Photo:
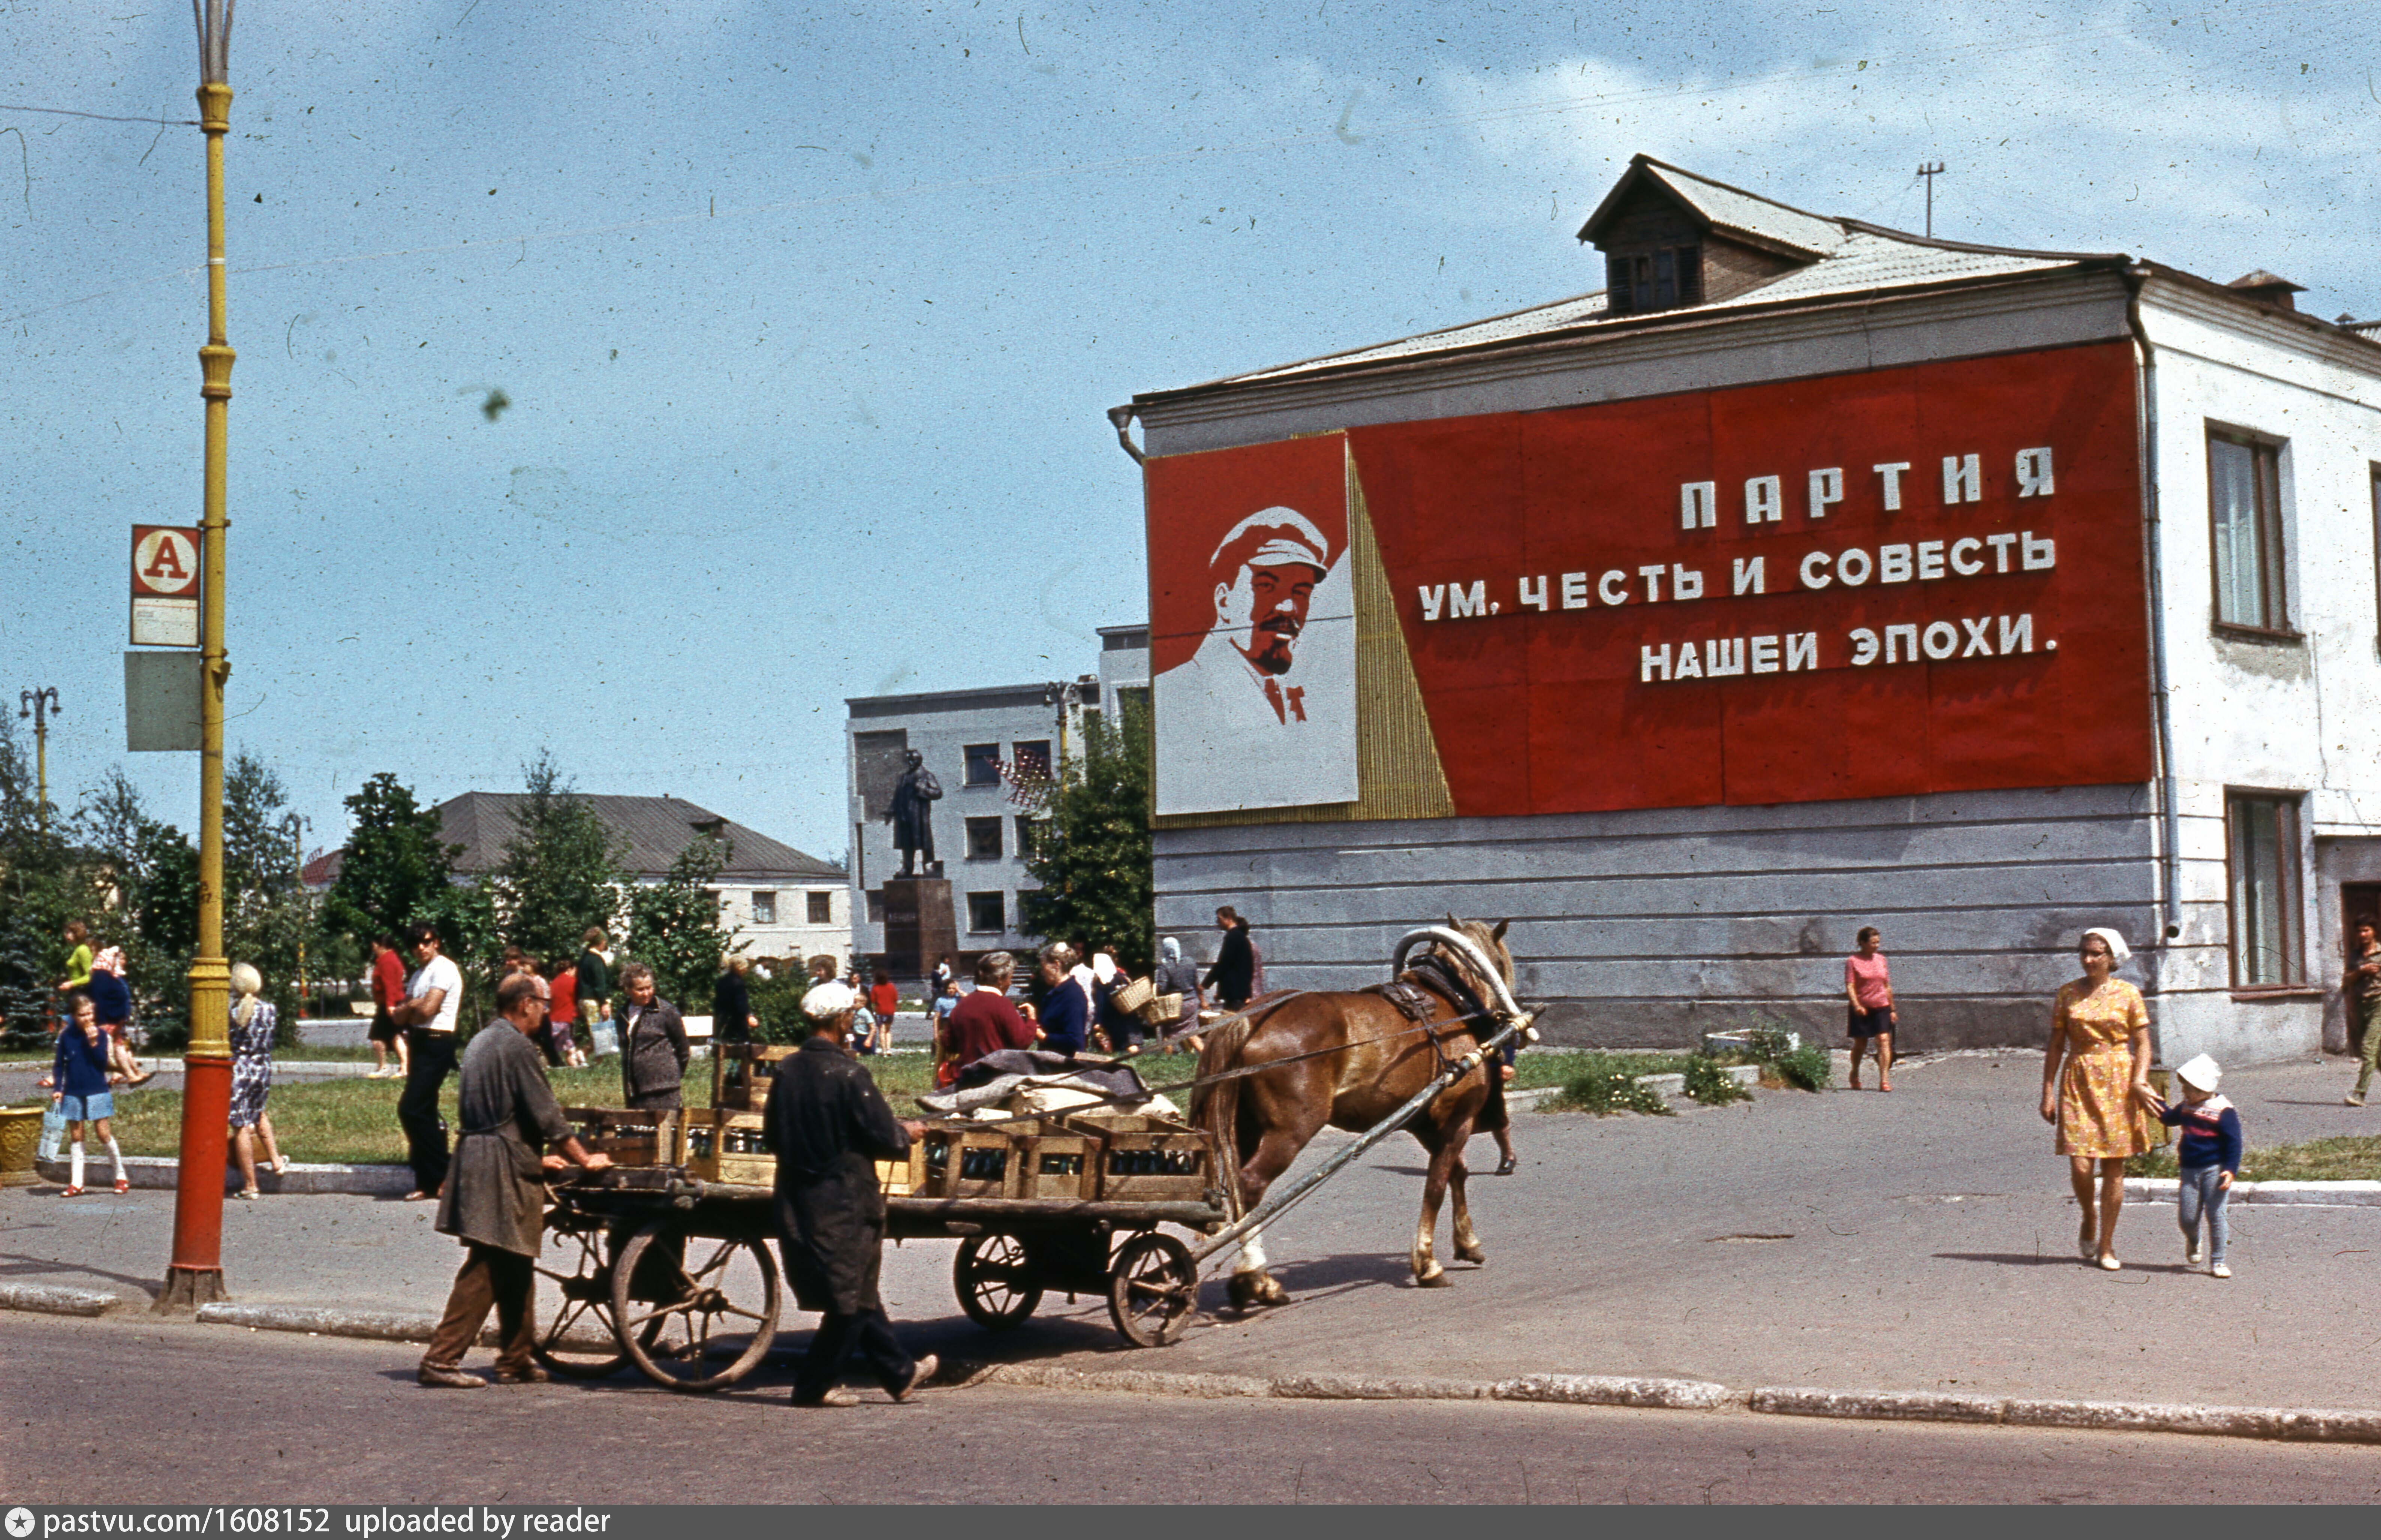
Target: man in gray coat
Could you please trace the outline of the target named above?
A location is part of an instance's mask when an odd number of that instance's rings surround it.
[[[621,1055],[626,1106],[641,1110],[678,1109],[682,1106],[682,1074],[691,1052],[678,1008],[657,996],[651,968],[632,961],[619,972],[623,995],[619,1013]]]
[[[462,1355],[477,1338],[492,1307],[497,1314],[501,1338],[495,1376],[500,1383],[541,1382],[549,1376],[532,1363],[534,1260],[541,1248],[544,1171],[575,1164],[599,1172],[611,1165],[608,1155],[588,1153],[573,1135],[544,1074],[543,1059],[531,1039],[544,1027],[548,997],[545,983],[530,972],[506,978],[496,990],[499,1017],[476,1033],[463,1056],[458,1093],[461,1131],[437,1210],[435,1228],[462,1240],[468,1253],[416,1377],[426,1387],[479,1388],[487,1381],[461,1371]],[[562,1154],[540,1155],[546,1143],[557,1144]]]
[[[923,1124],[897,1121],[871,1077],[844,1046],[858,996],[848,985],[829,981],[807,992],[800,1007],[812,1033],[796,1053],[779,1063],[764,1115],[763,1143],[775,1158],[775,1207],[786,1272],[800,1308],[824,1315],[796,1377],[792,1399],[797,1406],[849,1407],[858,1398],[836,1384],[846,1362],[857,1351],[893,1399],[903,1400],[938,1367],[934,1354],[913,1361],[891,1331],[878,1289],[886,1213],[873,1162],[904,1155]]]

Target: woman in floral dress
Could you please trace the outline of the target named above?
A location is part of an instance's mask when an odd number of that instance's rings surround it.
[[[288,1165],[278,1150],[271,1122],[264,1109],[272,1081],[272,1051],[277,1026],[275,1007],[259,998],[263,980],[254,966],[240,962],[230,970],[230,984],[236,999],[230,1012],[229,1032],[233,1051],[233,1078],[228,1121],[243,1185],[237,1196],[249,1200],[258,1199],[254,1140],[261,1135],[270,1167],[278,1176]]]
[[[2148,1015],[2139,989],[2111,975],[2131,953],[2123,938],[2109,928],[2086,930],[2078,948],[2085,976],[2058,989],[2044,1071],[2040,1115],[2057,1128],[2056,1152],[2070,1158],[2072,1189],[2082,1213],[2078,1253],[2110,1272],[2120,1268],[2112,1242],[2122,1204],[2124,1160],[2150,1149],[2149,1115],[2155,1101],[2148,1079],[2153,1058]]]

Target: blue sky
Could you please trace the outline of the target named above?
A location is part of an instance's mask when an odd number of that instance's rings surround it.
[[[2363,4],[1720,6],[974,5],[242,3],[232,42],[228,172],[233,339],[230,740],[274,762],[321,845],[342,836],[340,799],[385,768],[430,799],[513,788],[541,746],[587,791],[682,795],[832,860],[844,856],[843,698],[1068,676],[1095,666],[1093,628],[1144,618],[1139,483],[1101,414],[1133,394],[1423,330],[1598,287],[1599,266],[1572,232],[1639,150],[1817,211],[1919,227],[1918,162],[1940,158],[1936,234],[2027,247],[2136,252],[2223,280],[2261,265],[2309,285],[2304,309],[2380,314],[2381,38]],[[0,692],[57,685],[52,795],[64,804],[120,762],[165,817],[195,825],[194,757],[121,752],[127,527],[198,520],[203,209],[198,131],[26,112],[22,106],[189,118],[196,46],[180,4],[0,2],[0,306],[9,381],[0,493]]]

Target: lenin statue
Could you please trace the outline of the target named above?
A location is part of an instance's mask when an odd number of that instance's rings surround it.
[[[895,787],[887,820],[892,825],[894,842],[903,854],[902,877],[912,876],[912,857],[923,862],[923,875],[935,875],[937,871],[931,821],[931,804],[944,795],[935,776],[923,768],[922,752],[910,749],[905,754],[907,768]]]

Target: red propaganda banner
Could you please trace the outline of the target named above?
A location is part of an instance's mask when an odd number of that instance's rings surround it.
[[[1565,409],[1352,429],[1350,450],[1457,813],[1474,815],[1830,800],[1972,789],[2143,781],[2151,772],[2145,614],[2131,350],[2114,343]],[[1150,463],[1154,513],[1164,460]]]
[[[1349,573],[1346,441],[1337,434],[1243,448],[1152,459],[1145,467],[1151,587],[1153,702],[1162,751],[1156,761],[1155,811],[1171,813],[1352,801],[1358,798],[1353,585]]]

